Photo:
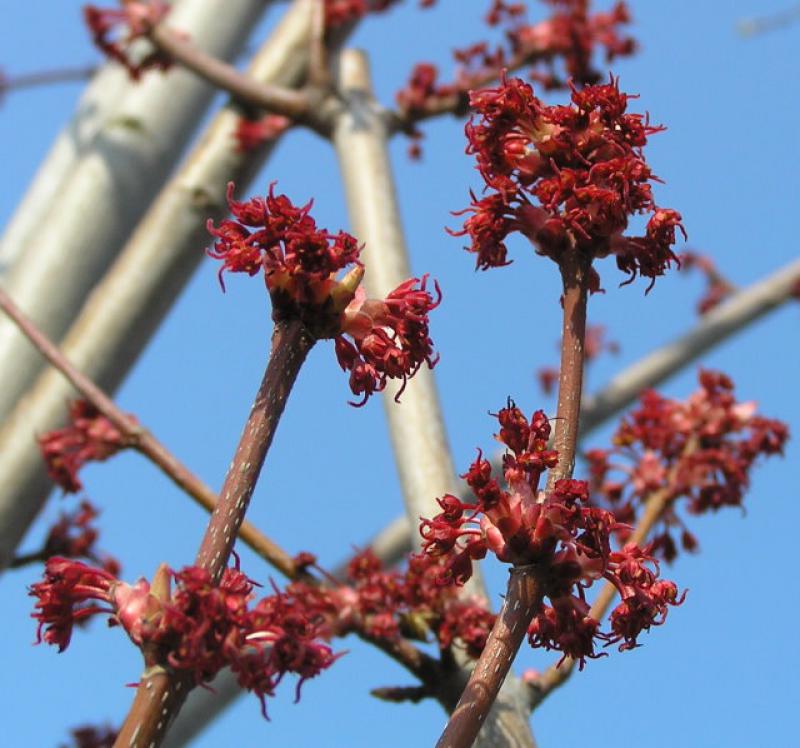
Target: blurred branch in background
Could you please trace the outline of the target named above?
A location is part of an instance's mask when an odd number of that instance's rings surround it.
[[[746,37],[750,37],[788,27],[794,23],[800,21],[800,2],[784,10],[768,15],[743,19],[737,22],[737,29],[741,36]]]

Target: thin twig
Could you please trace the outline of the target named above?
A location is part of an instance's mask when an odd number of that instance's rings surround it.
[[[0,95],[37,86],[88,80],[100,67],[96,65],[84,65],[86,66],[58,68],[14,75],[5,77],[0,74]]]
[[[161,23],[150,32],[149,37],[158,49],[180,64],[231,95],[240,102],[265,109],[272,113],[281,115],[300,121],[309,111],[311,100],[307,91],[287,88],[259,81],[241,72],[233,66],[208,54]]]
[[[313,88],[328,91],[332,89],[332,77],[329,63],[328,46],[326,40],[326,0],[315,0],[315,4],[310,42],[308,84]]]
[[[0,287],[0,307],[47,360],[54,367],[74,386],[76,390],[116,427],[134,448],[154,463],[168,477],[207,511],[213,512],[218,502],[217,495],[186,467],[160,442],[144,427],[121,410],[102,390],[70,363],[61,351],[24,315],[5,292]],[[297,568],[291,556],[251,524],[246,522],[241,528],[240,537],[251,549],[275,568],[290,579],[298,578]],[[12,561],[11,567],[19,565]]]
[[[220,499],[213,511],[196,557],[196,565],[209,572],[213,583],[219,583],[227,564],[286,403],[300,369],[315,341],[299,320],[275,321],[270,355],[263,378],[220,493]],[[121,728],[115,743],[115,748],[158,748],[193,683],[191,674],[167,670],[162,662],[147,662],[148,653],[146,647],[143,651],[147,668],[138,686],[134,702]]]
[[[243,521],[254,489],[289,395],[302,365],[315,342],[300,321],[276,321],[273,333],[271,351],[265,373],[220,493],[220,499],[212,515],[197,556],[196,565],[209,571],[214,582],[218,582],[227,565],[239,528]]]
[[[771,15],[749,18],[741,20],[737,23],[737,27],[740,34],[745,37],[750,37],[790,26],[794,22],[800,21],[800,4],[796,4],[790,7]]]

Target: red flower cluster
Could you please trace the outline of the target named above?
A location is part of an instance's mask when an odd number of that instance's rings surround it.
[[[108,57],[124,66],[133,80],[138,80],[144,70],[154,68],[164,71],[170,67],[171,59],[155,49],[135,58],[130,56],[128,48],[133,41],[139,38],[146,37],[168,12],[169,8],[162,0],[121,0],[122,7],[118,9],[103,9],[90,5],[83,7],[84,19],[92,35],[94,44]]]
[[[639,407],[624,418],[613,438],[614,449],[593,449],[586,454],[590,466],[592,495],[607,505],[620,522],[633,522],[650,496],[664,494],[668,506],[662,516],[662,527],[653,544],[653,552],[670,562],[677,554],[679,548],[672,531],[678,530],[684,550],[693,551],[699,545],[676,511],[677,500],[685,498],[688,513],[699,514],[729,506],[741,506],[749,483],[749,473],[758,457],[781,454],[789,434],[785,423],[755,415],[756,403],[735,401],[732,380],[722,373],[702,370],[699,375],[700,389],[684,402],[668,399],[651,390],[642,394]]]
[[[337,26],[347,23],[355,22],[370,13],[382,12],[397,4],[398,0],[325,0],[326,26],[331,27]],[[433,6],[437,0],[419,0],[419,7],[428,8]]]
[[[436,300],[427,289],[427,277],[408,279],[382,300],[367,299],[357,288],[363,272],[358,258],[360,249],[354,237],[342,231],[335,235],[318,228],[309,213],[312,203],[296,208],[285,195],[274,195],[274,184],[265,199],[255,198],[246,203],[234,201],[232,182],[228,187],[228,201],[235,220],[223,220],[218,228],[209,222],[209,231],[218,239],[209,255],[223,261],[219,276],[226,270],[254,275],[263,270],[273,305],[274,319],[299,319],[316,338],[334,338],[337,357],[342,368],[351,372],[350,385],[353,393],[364,398],[358,405],[363,405],[372,393],[382,391],[390,379],[401,379],[403,384],[418,371],[423,362],[432,368],[437,360],[429,334],[428,315],[439,303],[441,294],[435,282]],[[339,280],[336,276],[350,264],[358,266]]]
[[[239,120],[235,135],[238,151],[243,153],[252,151],[266,143],[276,139],[291,125],[291,121],[286,117],[280,115],[268,114],[256,120],[243,118]]]
[[[38,438],[39,445],[50,478],[67,493],[75,493],[82,490],[83,486],[78,477],[78,472],[85,463],[92,461],[104,461],[128,445],[125,438],[117,428],[91,404],[82,400],[77,400],[70,405],[68,426],[49,432]]]
[[[509,449],[502,461],[508,490],[504,490],[494,476],[490,463],[479,455],[464,477],[476,498],[475,504],[466,504],[450,494],[438,501],[443,511],[431,520],[423,520],[420,528],[425,552],[443,559],[442,583],[463,584],[472,575],[472,562],[491,550],[502,562],[535,566],[544,596],[550,599],[551,606],[543,605],[528,630],[531,646],[558,650],[580,661],[598,656],[594,650],[595,641],[622,642],[621,650],[634,647],[638,633],[664,621],[668,606],[680,604],[674,583],[657,580],[657,564],[647,551],[630,544],[617,553],[610,548],[610,536],[620,525],[609,511],[590,505],[588,483],[576,480],[559,480],[549,495],[538,489],[542,474],[557,464],[558,454],[547,447],[551,425],[542,411],[535,412],[529,421],[512,402],[497,414],[501,429],[497,438]],[[611,633],[599,632],[599,622],[590,616],[584,590],[603,577],[618,586],[623,601],[611,614]]]
[[[442,650],[455,646],[463,647],[470,657],[477,658],[482,650],[495,619],[482,600],[460,600],[454,588],[441,585],[439,579],[442,573],[441,559],[426,555],[411,556],[405,572],[386,570],[370,549],[357,554],[347,566],[347,583],[325,588],[298,582],[291,585],[288,590],[315,606],[318,614],[328,620],[328,636],[342,636],[355,630],[377,640],[395,640],[401,636],[426,641],[433,635]]]
[[[539,253],[559,262],[566,252],[580,252],[590,258],[615,254],[618,267],[633,279],[637,273],[653,279],[662,274],[676,258],[672,250],[676,229],[683,231],[678,212],[656,207],[650,184],[655,178],[641,152],[649,136],[663,128],[651,126],[643,115],[626,113],[629,95],[620,92],[616,81],[572,91],[572,105],[547,106],[534,96],[531,86],[518,79],[504,79],[498,88],[473,92],[470,99],[480,118],[467,123],[468,153],[476,155],[477,167],[490,191],[483,199],[474,198],[462,231],[453,235],[469,235],[472,245],[467,249],[477,255],[477,267],[484,269],[508,264],[505,238],[513,231],[520,231],[532,241]],[[651,214],[643,237],[624,237],[631,215]]]
[[[119,581],[107,572],[61,558],[54,558],[47,562],[44,581],[32,586],[30,594],[38,598],[33,616],[39,621],[38,640],[57,645],[61,652],[69,644],[73,624],[95,613],[109,614],[112,623],[121,625],[133,641],[148,654],[149,659],[191,675],[196,683],[208,682],[222,667],[231,666],[241,686],[256,693],[265,711],[265,699],[272,695],[287,672],[299,675],[297,695],[303,682],[330,666],[337,657],[320,639],[322,621],[301,597],[278,591],[249,606],[253,596],[253,582],[237,569],[226,569],[219,586],[213,586],[209,573],[197,567],[187,567],[179,572],[160,569],[152,586],[143,578],[132,586]],[[177,588],[170,593],[170,578],[174,579]]]
[[[438,361],[438,354],[433,353],[433,343],[429,336],[428,314],[441,302],[441,291],[435,281],[436,299],[427,290],[427,274],[420,279],[413,278],[406,281],[393,291],[383,300],[366,299],[360,292],[345,310],[341,324],[342,335],[335,337],[336,355],[343,370],[350,371],[350,387],[354,394],[363,396],[363,400],[355,405],[363,405],[372,393],[383,391],[389,378],[402,379],[403,383],[394,399],[398,400],[405,388],[408,378],[413,376],[424,362],[432,369]],[[345,338],[344,333],[352,338],[352,342]]]
[[[710,257],[693,252],[683,252],[680,256],[680,270],[685,273],[696,269],[705,277],[706,287],[704,294],[697,303],[697,310],[699,314],[704,315],[721,303],[735,291],[735,287],[723,277]]]
[[[91,524],[98,514],[97,509],[87,501],[82,501],[76,511],[69,513],[62,513],[59,519],[50,529],[41,551],[37,556],[44,560],[54,556],[60,556],[70,558],[83,558],[93,561],[115,576],[120,573],[120,563],[114,558],[96,550],[94,546],[100,532]]]
[[[491,26],[504,25],[508,44],[491,47],[488,42],[480,42],[454,52],[457,69],[453,83],[440,83],[437,67],[428,63],[420,63],[413,69],[407,85],[396,96],[399,108],[414,120],[440,108],[443,103],[455,100],[465,106],[470,89],[484,86],[486,81],[498,78],[504,69],[530,66],[528,77],[540,82],[548,89],[564,88],[568,78],[581,85],[596,83],[602,75],[591,65],[596,49],[604,49],[606,63],[617,57],[632,54],[636,46],[633,38],[620,36],[618,28],[631,20],[625,3],[617,3],[609,13],[588,14],[589,0],[548,0],[555,8],[553,15],[546,20],[532,24],[525,21],[525,4],[493,0],[485,21]],[[562,61],[565,74],[559,74],[557,64]]]

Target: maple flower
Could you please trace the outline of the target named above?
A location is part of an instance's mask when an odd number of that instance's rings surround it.
[[[268,114],[256,120],[241,118],[238,122],[235,136],[237,143],[237,150],[242,153],[252,151],[266,143],[276,139],[291,125],[291,121],[286,117],[280,115]]]
[[[702,514],[729,506],[742,506],[752,469],[759,457],[781,454],[790,432],[784,423],[757,415],[755,402],[737,402],[731,378],[719,372],[700,370],[699,376],[700,389],[684,401],[667,398],[652,390],[641,393],[639,406],[623,418],[612,439],[612,449],[593,449],[586,452],[591,478],[591,489],[596,502],[601,502],[623,523],[632,523],[653,494],[663,494],[667,504],[661,516],[659,529],[653,542],[653,554],[668,561],[677,557],[679,544],[686,551],[697,550],[698,542],[677,511],[682,503],[690,514]],[[616,532],[623,540],[628,532],[623,526]]]
[[[659,208],[653,200],[651,182],[656,180],[641,151],[649,136],[664,128],[651,126],[644,115],[626,113],[630,95],[621,92],[615,79],[606,84],[572,90],[570,106],[548,106],[534,96],[532,87],[518,78],[503,78],[499,87],[471,92],[470,101],[477,114],[466,126],[468,153],[474,155],[488,193],[478,200],[474,195],[462,230],[450,233],[470,236],[469,251],[477,255],[477,267],[483,269],[507,264],[505,240],[512,231],[524,234],[540,254],[560,262],[566,253],[578,252],[590,259],[615,255],[618,267],[632,279],[638,274],[656,280],[677,258],[673,251],[676,230],[684,231],[677,211]],[[650,215],[643,236],[625,236],[631,216]]]
[[[348,564],[345,583],[330,579],[332,586],[321,587],[303,582],[294,582],[286,592],[302,599],[309,610],[315,610],[325,637],[342,636],[354,632],[371,639],[393,642],[403,637],[424,641],[434,639],[442,650],[457,647],[463,649],[469,657],[478,659],[495,619],[483,599],[461,599],[455,588],[442,585],[438,581],[443,571],[441,559],[428,555],[410,555],[405,571],[386,569],[372,551],[368,549],[356,554]]]
[[[343,231],[333,234],[318,227],[310,214],[312,202],[298,208],[284,195],[275,195],[273,183],[266,197],[240,202],[233,199],[234,186],[228,184],[228,201],[235,220],[223,220],[218,227],[209,221],[208,230],[217,239],[209,255],[221,261],[220,282],[225,271],[242,272],[252,276],[262,272],[272,301],[274,320],[299,319],[314,338],[334,338],[337,360],[343,369],[350,372],[350,388],[362,400],[354,405],[363,405],[372,393],[383,391],[389,379],[401,379],[400,396],[407,382],[425,362],[431,369],[438,361],[429,332],[428,313],[438,306],[441,296],[438,284],[434,282],[436,299],[427,288],[427,276],[406,280],[381,300],[368,299],[358,287],[364,272],[359,259],[360,248],[355,238]]]
[[[687,272],[697,269],[705,278],[706,286],[703,296],[698,300],[696,308],[699,314],[704,315],[724,301],[735,291],[735,287],[723,277],[710,257],[694,252],[683,252],[680,256],[680,271]]]
[[[117,737],[118,731],[107,725],[103,726],[85,725],[71,729],[72,744],[68,746],[63,745],[59,748],[112,748]]]
[[[147,36],[153,28],[162,20],[169,10],[168,5],[161,0],[121,0],[121,7],[117,9],[104,9],[91,5],[83,6],[84,19],[91,33],[94,44],[108,57],[124,66],[133,80],[138,80],[145,70],[154,68],[164,71],[170,67],[171,59],[155,48],[146,53],[136,53],[132,56],[129,50],[131,44],[136,40]]]
[[[337,657],[324,641],[324,621],[313,606],[307,605],[302,597],[277,590],[252,605],[254,583],[236,568],[226,569],[218,586],[213,584],[209,572],[198,567],[187,567],[175,573],[162,565],[151,584],[142,578],[132,586],[121,582],[108,572],[62,558],[47,561],[44,581],[31,586],[30,594],[37,598],[35,617],[39,622],[38,640],[57,645],[61,652],[68,645],[73,624],[91,615],[102,614],[109,616],[109,623],[121,626],[150,662],[170,667],[192,677],[195,684],[208,682],[224,667],[231,667],[242,687],[254,692],[261,702],[265,716],[265,702],[288,672],[300,677],[297,694],[302,683],[330,666]]]
[[[325,0],[325,18],[326,26],[333,27],[354,22],[371,13],[379,13],[387,10],[397,4],[398,0]],[[436,0],[419,0],[419,7],[424,8],[432,7]]]
[[[38,438],[39,447],[51,479],[67,493],[76,493],[84,487],[78,477],[78,471],[88,462],[106,460],[127,446],[127,441],[121,432],[91,404],[83,400],[75,400],[69,406],[69,423],[66,427],[49,432]]]
[[[37,598],[36,611],[31,615],[38,620],[37,643],[42,641],[57,646],[60,652],[68,647],[74,625],[87,617],[100,613],[114,614],[112,592],[117,580],[110,572],[74,560],[58,557],[53,557],[46,562],[44,580],[31,586],[30,594]]]
[[[91,525],[99,512],[89,501],[82,501],[74,512],[62,513],[59,519],[50,529],[38,557],[45,559],[55,556],[70,558],[84,558],[98,563],[107,571],[115,576],[119,574],[120,564],[115,558],[99,552],[94,548],[99,534],[97,529]]]
[[[502,488],[490,464],[480,452],[464,477],[476,500],[470,504],[450,495],[438,500],[443,512],[431,519],[422,519],[423,552],[441,560],[440,585],[463,585],[472,574],[472,561],[492,551],[500,561],[533,567],[549,605],[543,604],[531,622],[528,633],[531,646],[557,650],[584,665],[586,659],[600,656],[595,650],[596,642],[623,642],[620,649],[632,649],[639,633],[663,622],[668,607],[682,603],[674,584],[659,581],[657,564],[647,550],[631,544],[618,552],[612,550],[611,539],[620,524],[611,511],[592,505],[587,481],[561,479],[548,494],[539,488],[543,473],[557,465],[558,453],[548,448],[551,424],[542,411],[535,412],[529,420],[511,401],[496,414],[501,429],[496,438],[508,448],[502,460],[506,488]],[[590,616],[584,591],[601,578],[615,583],[628,607],[612,613],[610,633],[600,631],[600,622]]]
[[[545,0],[554,10],[548,19],[532,23],[527,22],[525,4],[493,0],[485,19],[489,27],[503,26],[505,42],[494,46],[484,40],[453,51],[453,56],[457,66],[452,82],[441,82],[437,67],[425,61],[414,67],[404,88],[397,92],[396,99],[404,120],[406,134],[418,140],[423,136],[414,126],[415,122],[429,115],[447,111],[458,114],[468,111],[470,90],[484,87],[487,81],[498,79],[506,68],[527,67],[526,76],[550,90],[567,87],[567,79],[581,85],[598,83],[602,76],[592,63],[596,53],[602,51],[606,62],[634,53],[636,45],[632,38],[621,34],[620,28],[631,21],[626,4],[619,1],[609,12],[589,13],[589,0]],[[412,155],[418,155],[420,149],[418,141],[411,148]]]

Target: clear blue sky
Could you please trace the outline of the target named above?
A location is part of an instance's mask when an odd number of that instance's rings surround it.
[[[664,627],[643,638],[644,648],[591,663],[534,715],[534,729],[541,746],[714,746],[795,746],[797,644],[796,527],[800,517],[796,441],[784,457],[757,469],[745,516],[737,510],[690,522],[703,543],[700,555],[680,559],[669,572],[690,594]],[[648,146],[648,160],[667,183],[657,189],[658,202],[682,211],[692,247],[710,254],[734,282],[744,285],[776,269],[795,256],[798,207],[797,89],[799,25],[747,41],[736,35],[736,20],[785,8],[790,0],[708,2],[631,0],[641,53],[614,66],[624,90],[642,94],[634,106],[670,128]],[[516,244],[512,267],[476,275],[471,258],[442,229],[477,184],[471,160],[465,156],[462,123],[449,119],[429,126],[423,164],[408,163],[404,141],[393,144],[399,187],[415,273],[431,272],[441,282],[446,299],[432,327],[442,358],[437,371],[455,463],[465,469],[478,446],[491,447],[493,424],[487,414],[511,395],[528,411],[543,405],[532,372],[556,359],[558,281],[554,266]],[[348,392],[329,345],[320,344],[313,353],[292,396],[252,508],[251,519],[291,551],[310,549],[331,565],[401,511],[380,402],[357,411],[347,406]],[[221,295],[212,262],[205,263],[119,394],[120,405],[133,412],[211,485],[219,486],[262,371],[270,328],[262,283],[232,277]],[[77,634],[66,654],[32,645],[35,629],[26,588],[38,574],[28,569],[2,576],[4,623],[0,684],[5,710],[3,743],[15,746],[56,746],[76,723],[122,720],[133,693],[124,686],[139,676],[138,654],[121,634],[98,625]],[[409,682],[405,673],[356,642],[347,642],[352,651],[321,678],[305,685],[302,703],[293,706],[290,685],[270,707],[272,723],[262,721],[256,699],[246,696],[195,744],[199,747],[277,745],[407,746],[432,744],[445,718],[438,706],[387,706],[365,695],[374,686]],[[127,578],[150,575],[161,560],[179,567],[193,558],[205,518],[138,456],[126,455],[86,472],[87,495],[102,507],[103,544],[121,558]],[[614,372],[693,325],[699,279],[662,278],[646,299],[642,283],[617,290],[615,269],[601,267],[608,293],[592,300],[591,321],[606,324],[623,351],[592,369],[589,388],[599,388]],[[416,59],[447,63],[448,49],[479,38],[484,0],[444,0],[426,16],[409,6],[366,22],[355,43],[375,52],[375,79],[386,103]],[[742,399],[756,399],[765,415],[783,417],[800,432],[798,325],[800,310],[796,305],[774,314],[702,360],[733,375]],[[0,138],[4,180],[0,192],[0,223],[7,219],[80,93],[79,84],[10,95],[0,107]],[[1,66],[10,74],[97,59],[79,19],[80,2],[7,2],[0,31]],[[253,188],[259,192],[272,180],[299,202],[315,196],[317,220],[335,231],[348,225],[331,148],[306,133],[289,136]],[[666,392],[683,397],[696,386],[694,369],[668,382]],[[32,548],[60,507],[53,501],[26,541]],[[262,582],[270,573],[261,562],[242,552],[244,569]],[[525,666],[544,668],[553,658],[527,650],[520,656]],[[504,575],[491,574],[496,603]]]

